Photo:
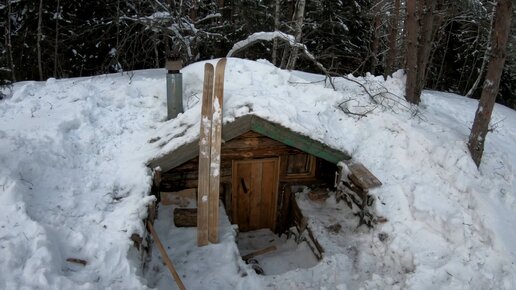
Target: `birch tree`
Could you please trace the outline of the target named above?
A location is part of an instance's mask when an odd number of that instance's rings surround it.
[[[294,27],[295,27],[294,31],[295,41],[300,44],[302,36],[302,31],[304,19],[306,0],[298,0],[296,7],[294,18]],[[291,52],[286,69],[292,70],[295,66],[297,61],[299,48],[294,47]]]

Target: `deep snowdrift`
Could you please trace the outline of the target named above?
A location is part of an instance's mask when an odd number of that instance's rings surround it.
[[[497,128],[488,135],[485,156],[478,171],[467,153],[466,141],[478,102],[451,94],[426,91],[418,111],[401,100],[404,83],[400,72],[385,82],[379,77],[356,78],[374,93],[385,91],[392,93],[377,97],[380,105],[373,103],[359,85],[344,79],[336,79],[337,92],[325,87],[322,76],[280,70],[267,63],[230,59],[227,66],[224,111],[225,120],[249,113],[273,120],[351,154],[357,160],[364,163],[384,184],[372,192],[377,196],[376,211],[390,220],[371,231],[362,229],[346,233],[347,242],[327,236],[327,255],[315,268],[292,271],[278,276],[259,277],[251,273],[242,278],[235,273],[228,286],[242,288],[298,289],[302,288],[377,289],[513,289],[516,285],[516,233],[512,224],[516,221],[516,151],[516,112],[496,105],[493,118]],[[131,233],[142,233],[151,175],[144,163],[198,137],[203,62],[184,68],[186,112],[173,120],[165,122],[165,70],[138,71],[134,73],[41,82],[24,82],[15,84],[11,97],[0,101],[0,288],[119,289],[140,289],[146,286],[136,260],[128,257]],[[342,112],[338,104],[355,113],[372,111],[362,118]],[[88,261],[86,266],[66,261],[69,257]],[[379,241],[379,233],[387,233],[387,240]],[[189,289],[199,289],[194,280]],[[208,272],[202,281],[210,281]]]

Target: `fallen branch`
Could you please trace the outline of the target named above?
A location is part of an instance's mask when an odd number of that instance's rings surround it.
[[[260,32],[252,34],[245,39],[238,42],[234,44],[232,48],[228,53],[226,57],[230,57],[252,45],[257,42],[262,41],[272,41],[275,39],[281,40],[287,44],[292,48],[295,48],[301,51],[304,56],[310,60],[325,74],[331,85],[334,90],[336,89],[330,74],[328,70],[310,53],[305,45],[296,41],[294,36],[278,31],[272,32]]]
[[[344,112],[344,113],[356,116],[360,117],[358,118],[367,117],[367,114],[371,113],[373,111],[378,107],[377,105],[370,109],[366,111],[361,113],[355,112],[350,111],[348,107],[346,106],[347,102],[351,101],[353,99],[349,99],[339,103],[338,107]]]
[[[87,261],[82,259],[74,258],[67,258],[66,261],[69,262],[82,265],[82,266],[86,266],[87,265]]]

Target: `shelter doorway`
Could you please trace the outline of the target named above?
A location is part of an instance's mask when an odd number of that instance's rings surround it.
[[[233,223],[238,224],[240,231],[245,232],[264,228],[268,228],[274,231],[276,226],[276,214],[279,174],[279,158],[265,158],[267,159],[234,160],[232,166],[232,203]]]

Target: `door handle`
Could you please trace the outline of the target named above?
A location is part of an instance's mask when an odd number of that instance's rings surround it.
[[[248,189],[245,183],[245,181],[242,177],[240,180],[242,188],[245,194],[249,193],[248,192]]]

